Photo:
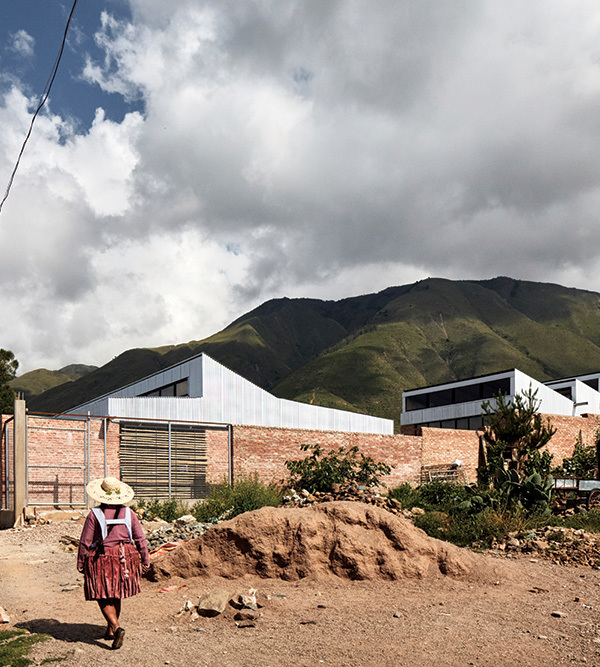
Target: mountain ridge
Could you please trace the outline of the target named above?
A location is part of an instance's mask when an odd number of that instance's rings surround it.
[[[380,292],[332,301],[308,298],[279,298],[269,300],[238,318],[222,330],[202,340],[158,347],[128,350],[94,371],[30,397],[29,407],[33,411],[61,412],[202,352],[279,397],[359,411],[399,420],[402,390],[518,367],[539,381],[600,370],[600,293],[553,284],[524,281],[502,276],[492,279],[455,281],[433,277],[407,285],[386,288]]]

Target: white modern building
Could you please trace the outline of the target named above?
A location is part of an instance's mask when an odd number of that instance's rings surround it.
[[[513,369],[488,375],[411,390],[403,392],[403,411],[401,419],[401,426],[423,426],[456,429],[464,429],[475,430],[483,426],[482,409],[482,402],[489,399],[492,403],[499,392],[509,397],[531,390],[536,392],[536,399],[540,402],[539,411],[544,414],[579,416],[590,413],[600,413],[600,395],[599,389],[600,372],[549,381],[544,383],[537,381],[517,369]]]
[[[223,366],[202,352],[197,356],[69,410],[67,414],[103,416],[126,420],[158,420],[172,422],[199,422],[207,424],[224,424],[382,434],[393,434],[393,421],[363,414],[311,405],[276,397]]]

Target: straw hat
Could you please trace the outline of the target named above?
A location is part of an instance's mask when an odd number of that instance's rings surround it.
[[[114,477],[105,477],[107,478],[92,480],[86,487],[86,491],[89,497],[98,502],[110,505],[118,505],[125,504],[131,501],[135,495],[134,491],[130,486]]]

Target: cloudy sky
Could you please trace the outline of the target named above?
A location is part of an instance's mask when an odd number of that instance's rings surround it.
[[[270,297],[299,296],[338,299],[434,276],[464,279],[506,275],[600,291],[600,8],[595,0],[293,0],[98,0],[78,3],[61,65],[45,111],[37,120],[10,195],[0,215],[0,346],[14,351],[24,371],[42,367],[56,369],[70,363],[103,364],[127,348],[183,342],[206,337]],[[2,3],[0,18],[0,188],[3,192],[61,42],[72,0],[24,0]]]

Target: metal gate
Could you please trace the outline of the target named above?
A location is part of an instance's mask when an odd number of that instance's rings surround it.
[[[132,486],[139,498],[148,499],[161,499],[175,497],[183,499],[197,499],[206,497],[209,487],[207,483],[207,446],[206,429],[196,425],[168,422],[170,423],[122,422],[120,426],[120,472],[122,480]]]
[[[31,419],[28,414],[26,423],[27,479],[26,505],[49,506],[66,505],[74,507],[88,505],[86,486],[90,480],[90,463],[93,456],[97,465],[103,465],[105,476],[107,469],[106,419],[90,417],[81,418],[56,416],[42,425],[37,424],[39,417]],[[40,441],[50,442],[54,435],[59,434],[56,452],[47,458],[48,462],[32,464],[29,453],[34,436],[36,440],[36,446],[40,447]],[[90,426],[92,422],[100,422],[103,451],[92,450],[90,443]]]

